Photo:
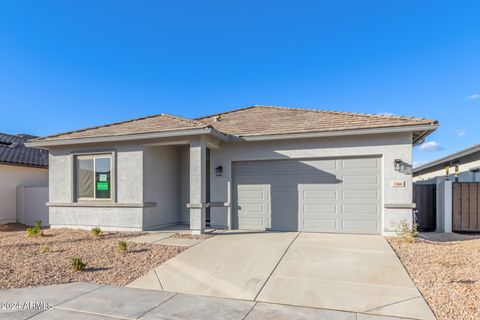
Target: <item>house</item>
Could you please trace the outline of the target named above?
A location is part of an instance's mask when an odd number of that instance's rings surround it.
[[[417,167],[413,169],[414,182],[435,184],[439,182],[447,180],[461,182],[480,182],[480,143],[467,148]]]
[[[180,223],[189,225],[194,233],[203,233],[207,225],[216,228],[379,234],[391,232],[401,221],[412,222],[412,146],[419,143],[438,126],[438,122],[420,118],[364,114],[267,106],[253,106],[194,119],[162,114],[34,139],[28,145],[49,150],[50,176],[49,214],[52,227],[90,228],[94,226],[117,230],[150,230]]]
[[[37,137],[24,134],[13,135],[0,133],[0,223],[9,223],[18,222],[30,225],[37,219],[42,220],[46,225],[48,222],[48,208],[44,205],[48,199],[48,151],[24,146],[26,141]]]

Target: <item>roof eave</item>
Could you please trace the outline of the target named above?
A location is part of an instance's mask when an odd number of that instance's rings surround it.
[[[471,147],[466,150],[460,151],[455,153],[430,162],[418,167],[413,169],[413,173],[416,173],[429,169],[438,165],[449,163],[461,158],[465,157],[480,151],[480,145],[476,145],[478,146]]]
[[[43,169],[48,169],[48,165],[31,164],[27,163],[13,162],[0,161],[0,165],[16,166],[23,167],[27,167]]]
[[[240,136],[237,140],[252,141],[260,141],[279,140],[290,139],[313,138],[345,136],[357,135],[380,134],[392,133],[411,132],[420,132],[418,138],[413,141],[414,145],[416,143],[438,128],[439,124],[433,123],[433,124],[406,126],[390,127],[361,129],[343,130],[334,131],[314,132],[300,133],[278,134],[254,136]]]
[[[24,144],[28,147],[32,147],[44,149],[51,147],[82,144],[86,144],[110,142],[118,142],[142,140],[148,139],[163,138],[178,137],[198,135],[209,135],[224,141],[228,140],[228,136],[212,128],[208,127],[206,128],[202,128],[181,130],[158,132],[134,134],[130,134],[113,136],[106,136],[82,138],[63,139],[33,140]]]

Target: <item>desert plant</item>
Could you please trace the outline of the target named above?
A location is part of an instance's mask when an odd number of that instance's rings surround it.
[[[43,235],[41,228],[41,224],[42,224],[41,220],[37,220],[36,219],[35,224],[33,227],[27,228],[27,235],[30,237],[36,236],[40,236]]]
[[[71,264],[74,271],[83,271],[85,269],[86,265],[87,264],[83,262],[81,258],[77,257],[73,257],[71,261]]]
[[[119,252],[124,254],[127,250],[127,243],[124,241],[119,241],[117,245],[117,249]]]
[[[50,251],[50,247],[46,244],[44,244],[40,246],[40,251],[43,253],[49,252]]]
[[[99,227],[95,227],[93,228],[92,228],[90,232],[93,237],[98,237],[100,234],[101,233],[101,229]]]
[[[403,241],[404,242],[408,243],[412,243],[418,235],[417,226],[417,224],[413,224],[411,228],[408,223],[404,220],[398,224],[396,232],[398,236],[400,236]]]

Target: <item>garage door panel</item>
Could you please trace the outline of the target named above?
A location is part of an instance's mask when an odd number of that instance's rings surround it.
[[[260,190],[261,191],[251,190],[240,190],[238,191],[239,199],[246,200],[261,200],[266,199],[266,196],[264,192]]]
[[[238,220],[239,225],[244,229],[259,230],[268,228],[267,224],[266,223],[266,219],[258,217],[256,217],[241,216]]]
[[[374,204],[364,204],[357,203],[353,204],[343,204],[342,207],[342,213],[347,214],[369,214],[378,215],[379,213],[379,209],[378,205]]]
[[[239,203],[239,205],[241,208],[241,210],[246,212],[250,212],[253,214],[260,213],[262,214],[266,212],[266,205],[264,204],[257,204],[243,203]]]
[[[332,170],[337,169],[338,165],[338,161],[333,159],[328,159],[330,160],[308,160],[298,161],[301,163],[314,169],[319,170]]]
[[[323,199],[328,199],[333,200],[337,199],[337,192],[336,190],[332,190],[324,189],[326,190],[318,189],[316,190],[307,190],[303,191],[303,199],[307,200],[314,199],[312,200]]]
[[[361,231],[365,231],[367,232],[373,230],[377,230],[378,228],[378,222],[373,220],[355,220],[343,219],[342,222],[342,226],[344,230]]]
[[[379,160],[376,158],[360,158],[358,159],[346,159],[342,160],[342,168],[345,169],[369,169],[367,168],[374,169],[378,169]]]
[[[235,194],[236,204],[235,208],[237,213],[234,220],[234,226],[249,229],[262,230],[270,227],[269,223],[270,221],[270,185],[248,183],[250,184],[237,184]]]
[[[304,215],[321,215],[336,214],[337,212],[337,205],[335,204],[304,204],[303,207],[303,211]]]
[[[369,174],[371,175],[342,175],[340,179],[342,180],[344,186],[345,185],[378,185],[379,183],[379,178],[377,175],[373,175]]]
[[[233,175],[234,185],[238,192],[238,203],[248,202],[251,207],[246,207],[251,215],[247,215],[241,209],[238,213],[239,217],[239,227],[246,229],[256,225],[266,226],[274,230],[321,232],[367,233],[379,234],[381,230],[381,191],[380,158],[350,158],[346,159],[331,159],[261,161],[243,162],[233,163]],[[253,191],[243,187],[250,186],[254,184],[264,185],[269,187],[268,191],[261,195],[257,194],[244,194],[243,191]],[[252,205],[262,202],[264,206],[257,207]],[[255,220],[252,215],[262,216]],[[246,200],[244,196],[251,197]]]
[[[334,232],[338,230],[337,221],[336,219],[316,219],[306,218],[304,219],[303,220],[303,231],[325,232]]]
[[[342,199],[347,200],[378,200],[379,198],[379,190],[377,189],[367,189],[363,188],[365,189],[357,189],[343,190],[342,193]]]

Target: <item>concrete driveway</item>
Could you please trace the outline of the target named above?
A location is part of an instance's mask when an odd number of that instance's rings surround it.
[[[302,233],[256,232],[228,232],[216,236],[201,243],[163,264],[144,277],[131,284],[132,287],[153,289],[190,294],[210,296],[333,310],[353,312],[363,314],[390,316],[418,319],[435,319],[434,315],[411,280],[394,252],[382,236]]]

